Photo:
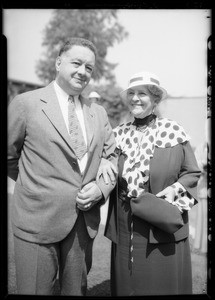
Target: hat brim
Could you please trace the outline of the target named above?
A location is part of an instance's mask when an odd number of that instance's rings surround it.
[[[167,99],[167,91],[163,88],[157,85],[157,84],[150,83],[148,84],[133,84],[132,86],[132,84],[127,88],[123,90],[120,94],[123,100],[126,100],[127,98],[127,91],[132,88],[135,87],[146,86],[153,85],[157,87],[158,89],[162,91],[162,96],[160,100],[161,101],[165,99],[166,97]]]

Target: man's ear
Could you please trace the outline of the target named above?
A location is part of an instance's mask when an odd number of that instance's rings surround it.
[[[61,62],[61,58],[59,55],[56,59],[55,66],[56,67],[56,71],[59,71],[60,66]]]

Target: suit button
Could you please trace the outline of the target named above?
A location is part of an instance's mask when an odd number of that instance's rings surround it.
[[[73,166],[76,166],[76,162],[72,162]]]

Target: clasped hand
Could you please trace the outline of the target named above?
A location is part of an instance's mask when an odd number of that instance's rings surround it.
[[[101,191],[95,182],[91,182],[87,184],[81,189],[77,195],[76,199],[77,205],[78,208],[83,211],[86,211],[92,208],[102,197],[102,193]]]
[[[118,173],[116,168],[111,161],[110,161],[106,159],[102,158],[100,164],[99,169],[98,171],[96,180],[98,181],[100,176],[104,176],[103,177],[105,184],[109,184],[111,182],[113,186],[116,182],[116,178]]]

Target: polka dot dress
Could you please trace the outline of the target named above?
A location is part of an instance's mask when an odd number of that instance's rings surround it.
[[[164,148],[172,147],[178,144],[189,140],[190,138],[184,131],[184,129],[175,121],[165,118],[157,118],[148,126],[144,126],[141,128],[137,127],[133,122],[124,123],[115,128],[114,131],[117,147],[125,156],[125,161],[122,176],[126,181],[128,185],[128,197],[138,197],[145,190],[145,186],[149,178],[149,171],[150,160],[153,156],[155,147]]]

